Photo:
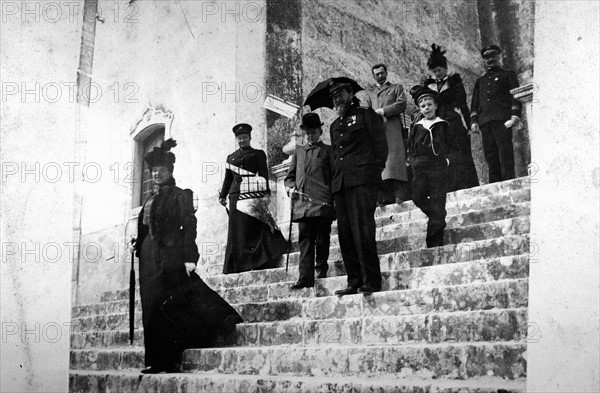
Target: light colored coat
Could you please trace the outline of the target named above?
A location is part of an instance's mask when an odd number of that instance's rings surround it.
[[[406,109],[406,95],[403,86],[399,84],[393,84],[388,81],[378,88],[372,101],[372,108],[375,109],[383,108],[384,116],[383,116],[388,147],[388,155],[385,168],[382,174],[382,180],[393,179],[401,181],[408,181],[406,163],[406,150],[403,139],[402,132],[402,124],[400,117]]]

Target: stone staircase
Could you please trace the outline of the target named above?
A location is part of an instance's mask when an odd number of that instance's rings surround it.
[[[183,374],[142,375],[139,371],[143,366],[143,336],[139,298],[137,303],[135,343],[128,346],[128,290],[103,293],[100,303],[73,307],[70,391],[75,392],[451,392],[524,392],[526,373],[530,190],[527,179],[523,178],[448,194],[447,209],[448,213],[444,247],[425,249],[426,217],[410,202],[376,209],[378,247],[383,277],[383,291],[369,295],[334,296],[334,291],[347,286],[337,240],[337,227],[333,226],[329,278],[316,280],[315,288],[292,291],[288,289],[297,278],[298,252],[291,253],[289,273],[283,268],[226,275],[219,274],[221,266],[215,258],[199,268],[201,276],[240,312],[245,321],[232,335],[218,337],[212,348],[187,350],[184,354]]]

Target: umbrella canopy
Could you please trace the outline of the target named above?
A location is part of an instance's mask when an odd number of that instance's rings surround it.
[[[313,90],[309,94],[303,105],[309,105],[312,111],[322,107],[333,108],[333,102],[329,94],[329,89],[333,84],[342,83],[349,83],[354,93],[355,93],[364,89],[354,80],[346,77],[335,77],[333,78],[329,78],[317,84]]]

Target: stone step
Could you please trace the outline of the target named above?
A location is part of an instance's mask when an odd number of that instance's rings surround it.
[[[379,255],[382,271],[406,269],[423,265],[433,265],[458,262],[527,253],[529,249],[529,234],[518,234],[516,235],[507,235],[492,239],[477,240],[455,244],[450,244],[442,247],[422,248],[393,252]],[[264,284],[292,280],[296,280],[298,276],[297,268],[299,260],[299,253],[291,253],[289,262],[288,277],[286,277],[285,268],[278,268],[230,274],[217,274],[213,276],[206,272],[203,266],[198,266],[198,271],[207,284],[213,288]],[[100,303],[89,305],[74,306],[72,315],[79,315],[81,311],[92,307],[99,308],[105,302],[129,299],[129,289],[103,292]],[[331,252],[329,259],[329,269],[328,276],[337,276],[346,274],[340,253]],[[139,293],[139,289],[135,291]]]
[[[502,236],[518,234],[529,233],[529,216],[519,216],[471,225],[460,225],[453,227],[447,227],[444,231],[444,244],[455,244],[469,241],[496,238]],[[377,230],[376,234],[378,254],[385,254],[398,251],[425,247],[426,229],[426,225],[423,225],[423,230],[417,233],[405,230],[402,225],[390,225]],[[331,240],[330,253],[339,252],[339,243],[336,236],[332,236]],[[297,245],[293,250],[297,252]]]
[[[232,346],[241,347],[283,345],[305,346],[324,345],[374,345],[391,344],[396,345],[426,343],[479,342],[502,341],[524,341],[527,337],[527,308],[494,310],[390,316],[319,320],[291,320],[283,322],[243,323],[238,325],[235,333],[218,336],[211,346],[224,347]],[[116,347],[129,347],[129,336],[126,330],[117,331],[95,331],[83,333],[72,333],[70,346],[74,349]],[[134,334],[134,345],[143,346],[143,329],[135,329]]]
[[[454,220],[461,220],[461,217],[454,217],[466,214],[470,221],[471,220],[482,222],[487,219],[484,212],[511,205],[526,203],[531,200],[531,190],[528,188],[519,188],[509,189],[510,193],[491,193],[490,190],[502,190],[497,187],[493,187],[473,199],[463,199],[447,202],[446,208],[448,220],[448,224],[452,224]],[[375,220],[377,227],[404,222],[419,220],[423,221],[420,225],[425,225],[426,216],[411,202],[405,202],[399,205],[391,205],[381,208],[377,208],[375,215]],[[222,263],[225,250],[223,245],[219,252],[208,255],[201,256],[202,264],[217,264]],[[295,243],[298,237],[297,224],[292,227],[292,239]],[[288,223],[283,223],[280,228],[287,238],[288,227]],[[337,221],[334,221],[332,227],[332,239],[337,233]],[[467,215],[471,212],[483,212],[478,215]],[[502,212],[495,212],[496,216]]]
[[[353,318],[375,316],[394,316],[412,314],[424,314],[434,312],[449,312],[517,308],[527,307],[528,279],[506,280],[496,282],[459,285],[437,288],[426,288],[397,291],[380,292],[369,295],[330,296],[318,298],[288,299],[263,303],[247,303],[235,306],[247,323],[260,322],[281,321],[300,318],[310,320]]]
[[[351,392],[392,393],[495,393],[503,391],[514,393],[526,392],[526,382],[524,378],[512,380],[495,377],[484,377],[465,380],[443,378],[435,380],[413,377],[394,378],[387,375],[370,378],[347,376],[333,378],[329,377],[283,376],[273,376],[205,373],[190,373],[142,375],[137,371],[98,371],[76,370],[69,373],[69,392],[74,393],[142,393],[186,392],[232,393],[347,393]]]
[[[448,226],[452,226],[456,221],[469,225],[522,215],[529,215],[530,195],[528,190],[519,190],[514,193],[509,195],[497,195],[489,196],[487,200],[479,201],[472,201],[472,207],[485,207],[482,209],[468,209],[462,210],[457,206],[447,206],[447,216],[446,218]],[[420,209],[416,208],[411,210],[393,213],[376,217],[376,227],[378,228],[390,225],[406,224],[415,222],[414,224],[406,229],[419,228],[426,225],[427,217]],[[292,239],[295,243],[298,238],[298,226],[294,225],[292,229]],[[332,223],[332,235],[337,235],[337,220]],[[522,210],[524,211],[515,213],[514,210]]]
[[[341,297],[334,296],[318,297],[294,298],[275,301],[233,304],[246,323],[269,322],[302,318],[309,320],[334,319],[376,316],[390,316],[436,312],[447,312],[515,308],[527,307],[527,279],[508,279],[499,281],[441,287],[388,291],[365,295],[358,294]],[[72,319],[71,331],[75,333],[91,331],[118,330],[128,330],[129,320],[126,302],[121,302],[120,312],[111,314],[77,317]],[[136,326],[141,327],[141,312],[136,310]]]
[[[453,215],[448,215],[446,219],[447,224],[446,229],[450,229],[496,221],[511,218],[530,215],[530,202],[520,202],[512,204],[500,206],[485,210],[479,210],[467,212],[459,212]],[[376,238],[379,240],[385,239],[391,233],[396,233],[400,234],[426,232],[428,218],[420,211],[409,214],[405,214],[398,217],[394,215],[379,219],[380,225],[376,229]],[[332,228],[331,242],[335,244],[339,243],[336,226],[336,231]],[[297,251],[297,233],[292,235],[293,243],[293,249]]]
[[[455,244],[438,247],[385,254],[379,256],[382,271],[409,269],[423,265],[429,265],[448,264],[489,258],[522,254],[527,253],[529,249],[529,234],[506,236],[494,239],[488,239],[472,242]],[[298,277],[298,253],[291,255],[289,269],[286,275],[285,268],[251,271],[233,274],[222,274],[204,277],[205,282],[214,289],[223,288],[242,287],[250,285],[264,285],[286,281],[296,281]],[[334,260],[329,260],[328,277],[342,276],[346,274],[342,259]],[[115,293],[108,293],[105,298],[113,299],[119,296]]]
[[[476,207],[486,208],[509,204],[511,200],[509,196],[518,194],[518,200],[525,201],[530,201],[530,185],[527,178],[519,178],[500,183],[495,183],[449,193],[446,200],[447,210],[462,207],[463,211],[482,210]],[[375,215],[376,219],[388,217],[391,215],[400,215],[413,211],[421,212],[411,200],[398,204],[392,204],[385,206],[376,208]]]
[[[505,279],[528,278],[529,254],[518,256],[510,256],[478,261],[474,261],[429,267],[387,271],[382,271],[382,290],[386,291],[430,287],[443,286],[500,280]],[[264,302],[289,298],[333,296],[336,290],[347,287],[347,276],[338,276],[315,280],[315,287],[298,290],[291,290],[290,286],[295,282],[293,280],[269,284],[250,285],[217,290],[227,302],[236,304],[254,302]]]
[[[444,232],[444,244],[455,244],[465,242],[469,242],[486,239],[491,239],[505,236],[529,233],[529,216],[521,216],[472,225],[447,228]],[[425,241],[426,235],[425,231],[418,233],[406,234],[407,232],[397,228],[387,233],[378,232],[377,246],[379,255],[408,250],[423,249],[426,247]],[[219,263],[200,266],[199,268],[201,276],[210,276],[222,273],[222,262]],[[341,260],[341,255],[336,236],[331,239],[329,260]],[[294,257],[296,260],[300,257],[297,251],[297,245],[294,245],[290,260]],[[279,266],[285,266],[285,255],[278,262]]]
[[[528,254],[519,254],[527,251],[528,238],[525,234],[520,237],[511,237],[482,241],[467,250],[449,246],[448,253],[441,254],[434,265],[425,269],[413,268],[409,263],[417,264],[419,259],[391,254],[380,259],[383,279],[382,290],[416,288],[424,283],[428,286],[449,285],[486,280],[489,281],[510,278],[522,278],[528,275]],[[330,268],[330,277],[315,280],[315,290],[309,289],[293,291],[288,288],[297,280],[297,268],[292,267],[287,278],[283,268],[242,273],[247,279],[236,281],[226,281],[227,286],[219,286],[214,282],[206,282],[214,288],[229,302],[241,303],[237,299],[254,292],[254,296],[275,299],[281,298],[331,295],[334,290],[344,286],[346,278],[343,264]],[[94,304],[73,307],[72,316],[77,317],[118,313],[128,311],[128,290],[123,290],[118,298],[124,300],[107,301]],[[138,288],[136,292],[136,313],[140,309]],[[492,254],[499,254],[504,256],[493,258],[487,255]],[[236,275],[221,275],[224,280]],[[462,262],[470,257],[475,258],[471,261]],[[434,253],[432,248],[424,251]],[[461,266],[452,267],[453,263]]]
[[[185,351],[183,357],[183,370],[187,372],[206,372],[224,374],[245,374],[269,376],[320,376],[329,377],[352,376],[363,377],[392,376],[399,378],[407,377],[444,378],[452,378],[463,379],[490,376],[513,379],[526,377],[526,344],[510,342],[482,343],[432,344],[369,346],[360,345],[345,346],[341,345],[304,347],[283,346],[191,349]],[[70,356],[71,370],[114,370],[141,369],[144,365],[144,348],[133,347],[122,349],[96,349],[72,350]]]

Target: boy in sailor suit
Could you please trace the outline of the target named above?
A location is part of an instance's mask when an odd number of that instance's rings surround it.
[[[414,175],[412,187],[414,203],[428,216],[427,233],[426,241],[427,247],[437,247],[443,245],[446,211],[445,206],[446,202],[447,182],[449,161],[447,157],[447,144],[446,140],[449,126],[447,122],[436,115],[437,103],[437,93],[428,88],[420,86],[414,86],[410,92],[419,110],[414,117],[408,138],[407,147],[408,164],[412,167]]]

